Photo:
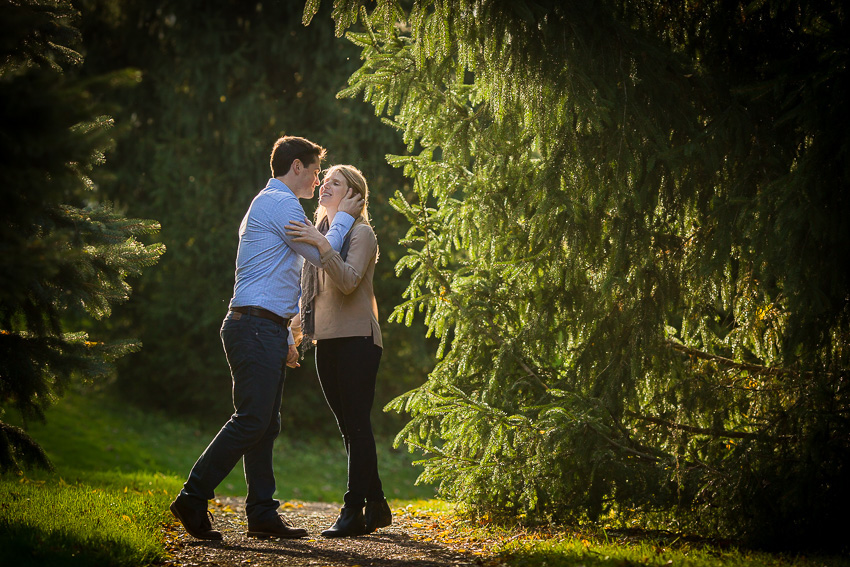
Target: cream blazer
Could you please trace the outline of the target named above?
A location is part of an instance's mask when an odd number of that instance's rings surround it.
[[[331,250],[321,255],[321,267],[318,271],[318,292],[314,303],[315,323],[314,339],[324,339],[357,336],[371,336],[377,346],[382,347],[382,337],[378,319],[377,305],[373,289],[373,279],[377,256],[377,239],[371,226],[364,222],[356,222],[351,229],[349,250],[345,262],[337,251]],[[296,316],[292,323],[293,336],[297,345],[302,341],[300,316]]]

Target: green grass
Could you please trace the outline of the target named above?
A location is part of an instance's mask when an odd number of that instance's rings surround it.
[[[48,411],[46,424],[30,423],[27,430],[44,448],[60,475],[67,479],[87,479],[91,472],[158,473],[184,480],[195,461],[229,416],[222,414],[220,423],[205,425],[177,421],[163,414],[143,411],[105,396],[71,392]],[[312,433],[291,431],[284,429],[276,442],[275,469],[278,486],[276,497],[282,500],[341,502],[345,490],[347,465],[342,441],[338,434],[323,438],[311,438]],[[415,481],[421,469],[410,465],[415,456],[392,448],[390,438],[379,438],[377,442],[380,471],[386,495],[391,498],[409,499],[434,497],[432,486],[415,486]],[[240,462],[216,490],[220,495],[244,495],[247,490]],[[7,412],[4,420],[15,424],[14,416]]]
[[[587,567],[671,566],[680,567],[846,567],[850,566],[850,559],[836,556],[812,557],[775,554],[700,544],[679,543],[673,544],[655,541],[650,537],[612,538],[606,542],[595,538],[572,534],[538,540],[527,538],[511,541],[496,547],[497,557],[513,567],[576,567],[580,565]]]
[[[16,567],[87,566],[136,566],[164,560],[166,556],[161,540],[159,526],[168,519],[167,506],[179,484],[174,479],[158,475],[112,473],[105,476],[94,474],[88,484],[68,484],[61,476],[39,481],[9,475],[0,478],[0,556]]]
[[[800,555],[762,552],[735,547],[729,543],[720,544],[695,537],[681,537],[671,533],[636,529],[624,530],[607,530],[590,524],[580,528],[559,526],[535,529],[504,525],[467,514],[455,505],[439,500],[409,501],[404,511],[415,517],[419,523],[437,527],[426,540],[445,544],[459,551],[483,553],[483,565],[493,567],[779,567],[850,567],[850,557],[838,555]]]

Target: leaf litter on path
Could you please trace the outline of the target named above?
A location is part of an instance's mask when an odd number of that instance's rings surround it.
[[[432,517],[409,507],[393,509],[393,524],[368,535],[352,538],[323,538],[320,532],[331,526],[339,513],[339,505],[311,502],[287,502],[282,504],[280,510],[294,525],[308,530],[308,536],[301,539],[264,539],[248,538],[245,534],[247,527],[244,498],[217,498],[211,505],[214,517],[213,527],[223,533],[223,541],[206,541],[193,539],[179,524],[169,524],[163,527],[169,558],[164,565],[171,567],[228,567],[263,566],[367,567],[426,567],[481,566],[485,547],[482,543],[454,537],[447,521],[440,517]]]

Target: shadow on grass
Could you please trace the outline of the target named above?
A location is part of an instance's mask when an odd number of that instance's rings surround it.
[[[28,525],[12,525],[0,523],[0,550],[2,550],[2,564],[11,567],[86,567],[95,566],[102,567],[123,566],[137,564],[138,554],[128,543],[105,537],[88,537],[83,539],[60,529],[52,529],[48,530]],[[145,563],[150,563],[158,558],[150,556]],[[62,518],[56,518],[57,523],[62,523]]]

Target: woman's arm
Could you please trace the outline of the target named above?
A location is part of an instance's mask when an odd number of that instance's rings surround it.
[[[308,261],[316,266],[320,266],[319,259],[309,245],[316,246],[320,255],[332,249],[341,250],[345,237],[361,213],[364,205],[363,197],[349,188],[339,205],[339,209],[326,235],[318,231],[306,218],[302,209],[296,199],[297,206],[301,212],[300,217],[304,221],[298,221],[298,215],[285,215],[289,219],[283,227],[282,234],[286,243]]]
[[[322,234],[312,224],[292,221],[287,226],[287,233],[293,241],[306,243],[318,247],[321,258],[321,266],[341,292],[347,295],[353,292],[358,286],[377,251],[377,238],[369,225],[364,223],[356,224],[352,227],[349,248],[346,261],[343,261],[338,251],[334,250]]]
[[[340,253],[330,248],[321,255],[322,268],[341,292],[347,295],[351,293],[358,287],[374,258],[377,251],[377,239],[369,224],[355,224],[351,230],[350,243],[346,259],[342,260]]]
[[[297,243],[311,245],[317,248],[320,256],[333,249],[327,238],[312,224],[308,222],[302,222],[295,220],[291,220],[285,227],[287,236],[293,243]],[[340,249],[345,238],[343,234],[343,238],[340,242]]]

